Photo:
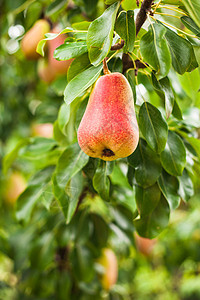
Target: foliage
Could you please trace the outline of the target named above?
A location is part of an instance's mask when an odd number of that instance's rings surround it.
[[[198,267],[199,230],[197,220],[199,209],[198,198],[190,199],[199,189],[200,142],[198,138],[200,98],[199,90],[200,38],[199,4],[197,0],[187,1],[165,0],[154,2],[149,13],[142,18],[134,1],[84,0],[65,1],[61,0],[1,1],[1,40],[0,61],[2,71],[1,82],[0,124],[1,144],[1,202],[2,218],[0,222],[0,251],[3,271],[0,277],[0,299],[107,299],[178,299],[199,298],[199,276],[195,277],[195,271]],[[140,131],[139,145],[131,156],[113,162],[106,162],[89,157],[79,149],[77,141],[77,130],[94,83],[103,72],[103,59],[106,59],[111,72],[123,72],[127,78],[133,91],[137,118]],[[54,57],[61,61],[74,58],[67,73],[59,77],[50,84],[41,81],[37,74],[37,62],[25,59],[20,47],[20,42],[24,33],[28,31],[38,19],[45,16],[53,24],[58,22],[61,28],[59,34],[48,33],[38,45],[37,51],[46,57],[46,45],[58,36],[67,33],[66,42],[54,51]],[[119,262],[119,282],[109,291],[104,291],[98,278],[101,273],[97,261],[106,246],[115,249]],[[14,208],[7,205],[5,197],[6,181],[13,170],[21,171],[27,181],[27,187],[17,200]],[[147,238],[161,237],[150,266],[148,259],[136,254],[134,231]],[[34,137],[31,128],[34,123],[53,123],[53,137]],[[192,234],[193,246],[189,245],[189,234]],[[177,282],[175,273],[177,269],[180,276]],[[170,249],[177,250],[169,255]],[[180,221],[176,223],[180,211]],[[8,268],[9,277],[4,271]],[[189,212],[183,210],[189,206]]]

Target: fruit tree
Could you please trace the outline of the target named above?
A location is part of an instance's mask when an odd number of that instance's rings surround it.
[[[199,194],[200,158],[200,66],[200,0],[92,0],[18,0],[14,1],[1,1],[1,40],[0,61],[2,71],[1,88],[2,93],[1,110],[1,188],[3,217],[0,228],[0,251],[13,262],[12,279],[7,280],[13,289],[8,290],[7,299],[86,299],[133,299],[134,291],[128,284],[131,271],[120,270],[119,262],[131,255],[133,249],[140,249],[144,256],[150,257],[158,238],[169,225],[174,212],[186,208],[191,198]]]

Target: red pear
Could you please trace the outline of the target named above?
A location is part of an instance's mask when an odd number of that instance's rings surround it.
[[[21,42],[21,47],[24,54],[27,59],[33,60],[37,60],[40,56],[36,51],[37,45],[41,39],[45,38],[44,34],[50,31],[50,25],[48,21],[44,19],[42,19],[37,21],[36,21],[32,28],[25,34]]]
[[[125,76],[120,73],[111,73],[101,76],[97,81],[92,92],[85,112],[78,129],[78,142],[81,148],[87,155],[107,161],[111,161],[120,158],[126,157],[133,153],[137,146],[139,139],[139,131],[135,113],[133,96],[131,88]]]

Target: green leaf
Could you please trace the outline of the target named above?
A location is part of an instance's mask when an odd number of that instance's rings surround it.
[[[83,188],[83,177],[81,172],[78,172],[71,180],[69,184],[67,186],[65,190],[66,194],[68,195],[69,199],[68,203],[65,203],[66,207],[66,208],[63,209],[67,212],[66,213],[65,215],[67,224],[70,222],[76,210],[79,200],[79,198],[82,192]]]
[[[148,102],[144,102],[140,108],[139,115],[139,127],[144,137],[151,148],[158,153],[160,153],[165,147],[167,139],[168,128],[167,124],[159,110],[154,106]]]
[[[108,162],[100,160],[99,159],[99,164],[96,170],[95,174],[93,178],[93,186],[96,191],[97,191],[101,198],[107,201],[109,201],[110,195],[110,181],[108,177],[108,176],[112,171],[113,166],[113,162]]]
[[[184,169],[182,175],[183,176],[178,176],[179,183],[180,185],[179,190],[179,194],[183,200],[187,202],[193,195],[194,193],[194,187],[191,179],[186,169]]]
[[[23,150],[22,156],[26,158],[35,159],[37,159],[38,156],[43,156],[41,155],[45,154],[57,146],[57,142],[53,139],[41,137],[37,137],[33,138],[30,138],[30,142]]]
[[[70,115],[70,105],[66,105],[64,102],[60,108],[58,115],[58,125],[63,134],[66,135],[66,127],[69,121]]]
[[[135,168],[135,178],[138,184],[144,188],[148,187],[152,185],[156,182],[160,175],[161,171],[161,165],[159,157],[156,153],[149,148],[147,144],[141,137],[138,145],[135,151],[128,158],[128,164]]]
[[[170,69],[171,63],[171,58],[169,49],[166,41],[164,37],[166,30],[162,25],[153,23],[155,24],[150,25],[146,34],[142,36],[140,43],[141,54],[142,54],[144,61],[145,61],[151,65],[157,72],[159,76],[159,78],[161,78],[165,77],[168,73]]]
[[[192,46],[191,61],[189,68],[188,67],[187,72],[191,72],[192,71],[198,67],[198,63],[196,59],[195,53],[193,48]]]
[[[3,161],[3,173],[6,174],[8,170],[17,157],[20,150],[22,148],[28,144],[29,143],[29,139],[24,139],[20,141],[19,141],[17,145],[15,146],[13,150],[4,156]]]
[[[196,138],[188,136],[188,134],[182,131],[178,131],[178,133],[188,141],[194,149],[199,159],[200,159],[200,140]]]
[[[152,72],[152,81],[154,88],[157,93],[161,98],[162,100],[163,98],[165,102],[165,106],[166,116],[168,119],[169,117],[172,112],[174,104],[174,94],[169,80],[168,77],[165,77],[158,81],[157,80],[154,74]]]
[[[87,41],[88,50],[89,54],[89,58],[91,62],[94,66],[98,66],[107,55],[111,47],[112,42],[113,38],[114,26],[116,16],[118,8],[119,8],[119,2],[116,2],[106,9],[102,15],[91,23],[88,30]]]
[[[145,189],[138,186],[136,186],[136,196],[135,194],[137,206],[141,219],[142,218],[149,215],[154,211],[160,200],[161,194],[157,184],[155,184]]]
[[[18,221],[22,221],[26,223],[29,221],[33,209],[36,204],[41,197],[45,188],[49,182],[55,167],[51,166],[49,167],[44,169],[35,174],[33,178],[30,181],[28,186],[25,190],[19,197],[17,201],[16,216],[16,217]]]
[[[85,41],[79,41],[75,42],[69,42],[61,45],[55,49],[54,54],[54,58],[55,58],[60,61],[67,60],[74,58],[78,56],[82,55],[82,54],[87,52],[87,46]]]
[[[44,54],[44,49],[46,42],[46,41],[55,39],[56,38],[61,34],[72,32],[73,32],[73,28],[69,27],[66,28],[59,33],[49,33],[45,34],[45,36],[46,38],[41,40],[38,44],[37,47],[36,52],[40,54],[42,56],[44,56],[45,52]]]
[[[200,18],[199,14],[200,8],[200,4],[199,0],[182,0],[182,2],[187,10],[190,16],[194,21],[197,25],[199,28],[200,26]]]
[[[194,21],[189,17],[188,16],[185,16],[181,17],[181,20],[184,25],[190,30],[194,33],[195,33],[196,36],[200,37],[200,27],[198,27]]]
[[[180,176],[182,173],[186,163],[186,152],[184,144],[180,137],[175,133],[171,131],[168,132],[168,137],[165,149],[164,150],[161,154],[161,162],[164,169],[170,174],[176,176]]]
[[[119,2],[119,0],[105,0],[105,4],[108,5],[110,5],[116,2]]]
[[[172,59],[172,65],[176,72],[180,74],[182,74],[186,72],[189,67],[191,63],[192,51],[192,45],[186,40],[178,35],[173,31],[163,25],[166,29],[165,37],[170,50],[171,55]]]
[[[178,119],[181,120],[183,119],[182,114],[182,112],[176,100],[174,102],[174,106],[172,112],[173,116]]]
[[[73,274],[78,282],[86,282],[86,283],[91,281],[94,275],[94,267],[92,254],[91,250],[82,245],[81,246],[77,244],[73,249],[71,252],[69,260],[73,266]]]
[[[137,8],[138,8],[136,2],[137,1],[127,0],[123,0],[121,3],[122,8],[127,11],[129,10],[133,10]]]
[[[136,219],[134,222],[136,229],[140,236],[148,238],[154,238],[157,236],[167,227],[169,220],[170,211],[168,203],[162,194],[161,195],[160,202],[159,200],[158,204],[151,214],[139,219]]]
[[[101,216],[96,214],[92,214],[91,217],[93,224],[94,228],[93,231],[94,229],[92,240],[93,238],[93,243],[99,248],[105,247],[107,244],[108,239],[109,235],[109,229],[108,225]]]
[[[88,157],[80,148],[77,143],[68,147],[62,154],[59,159],[56,167],[55,174],[57,181],[58,184],[60,188],[65,189],[66,185],[70,179],[78,173],[87,163],[89,159],[89,155]]]
[[[45,15],[49,17],[63,9],[66,5],[66,1],[64,0],[57,0],[53,2],[52,2],[47,8],[45,11]]]
[[[69,105],[73,100],[79,96],[97,80],[100,74],[103,67],[101,64],[100,66],[96,67],[93,66],[83,71],[76,76],[68,83],[64,92],[64,99],[67,105]]]
[[[78,144],[73,144],[66,149],[62,154],[59,159],[54,175],[53,180],[53,185],[54,193],[56,198],[59,202],[61,207],[67,223],[69,223],[75,211],[78,204],[79,197],[82,191],[83,185],[83,180],[82,175],[79,171],[88,163],[89,157],[83,152],[79,148]]]
[[[116,31],[119,35],[124,41],[125,43],[123,50],[125,53],[129,52],[133,52],[134,48],[135,37],[136,35],[135,29],[134,12],[133,10],[126,11],[128,12],[123,11],[120,13],[116,21],[115,28]]]
[[[122,187],[130,188],[130,186],[128,182],[127,178],[123,172],[122,171],[119,165],[115,165],[112,173],[110,176],[112,183],[116,185],[116,184],[119,185],[124,186]]]
[[[134,99],[134,103],[136,103],[136,89],[135,74],[135,70],[133,69],[128,69],[126,73],[125,74],[125,75],[128,80],[132,90]]]
[[[179,186],[179,182],[177,178],[173,176],[171,176],[166,172],[163,170],[162,174],[161,174],[159,179],[158,182],[159,187],[169,204],[171,209],[175,209],[179,206],[180,202],[180,197],[178,193]]]
[[[71,80],[80,73],[92,66],[89,59],[88,54],[89,53],[85,53],[80,56],[74,59],[70,65],[68,70],[67,77],[68,83]]]

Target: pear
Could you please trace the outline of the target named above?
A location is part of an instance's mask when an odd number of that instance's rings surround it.
[[[56,76],[54,69],[53,71],[52,69],[47,60],[46,60],[42,58],[43,59],[39,59],[37,68],[37,72],[40,79],[48,83],[50,83],[55,80]]]
[[[139,139],[139,131],[135,113],[133,96],[131,88],[125,76],[117,72],[104,75],[99,78],[96,83],[91,94],[87,107],[78,129],[78,143],[82,150],[88,155],[92,157],[99,158],[106,161],[110,161],[129,156],[136,149]]]
[[[38,136],[48,138],[53,138],[53,124],[51,123],[40,123],[42,124],[33,123],[31,127],[31,135],[34,136]]]
[[[24,178],[21,174],[20,172],[15,171],[9,176],[5,185],[5,191],[4,196],[5,200],[8,205],[14,205],[17,199],[21,193],[25,190],[26,186],[26,182]]]
[[[98,259],[98,264],[100,264],[103,268],[103,272],[100,279],[102,285],[105,290],[110,290],[111,287],[116,283],[118,275],[118,263],[117,258],[115,254],[112,249],[106,248],[105,247],[102,251],[102,254],[99,260]]]
[[[45,38],[44,34],[50,31],[50,25],[48,21],[44,19],[39,19],[41,20],[36,21],[32,28],[25,34],[23,38],[21,43],[21,47],[22,51],[27,59],[32,60],[37,60],[40,56],[36,51],[37,45],[41,39]]]
[[[157,242],[157,240],[156,238],[152,239],[146,238],[140,236],[135,232],[134,234],[136,246],[138,251],[143,254],[143,255],[147,257],[151,256],[152,253],[155,246]]]

